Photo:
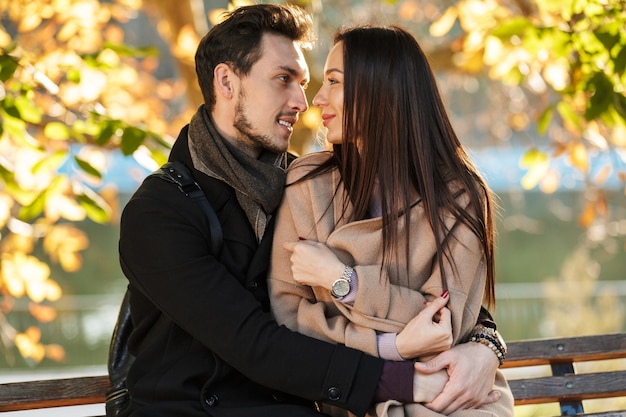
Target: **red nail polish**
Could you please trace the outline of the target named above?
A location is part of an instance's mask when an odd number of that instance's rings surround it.
[[[448,290],[445,290],[441,295],[442,298],[446,298],[449,294]]]
[[[301,241],[307,240],[305,238],[301,237],[297,238]]]

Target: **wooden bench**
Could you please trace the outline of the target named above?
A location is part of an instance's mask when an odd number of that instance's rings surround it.
[[[515,398],[515,405],[551,403],[560,403],[561,415],[584,414],[582,400],[626,396],[626,368],[622,362],[620,370],[602,371],[584,374],[575,372],[574,364],[590,361],[598,361],[621,358],[626,360],[626,333],[617,334],[510,342],[508,358],[502,368],[507,375]],[[0,412],[91,404],[102,404],[109,384],[108,376],[99,376],[0,384]],[[548,365],[552,375],[538,375],[516,377],[515,373],[521,374],[525,371],[540,365]],[[595,417],[626,417],[626,410],[608,410],[592,415]]]

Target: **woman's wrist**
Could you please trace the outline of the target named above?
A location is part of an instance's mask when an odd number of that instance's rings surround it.
[[[505,342],[496,329],[479,324],[475,326],[470,334],[469,341],[483,344],[492,350],[498,359],[501,366],[506,359],[507,347]]]

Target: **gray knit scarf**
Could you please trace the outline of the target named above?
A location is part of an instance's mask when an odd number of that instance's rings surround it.
[[[190,121],[189,132],[189,148],[194,167],[205,174],[225,182],[235,190],[238,201],[245,213],[259,241],[262,237],[271,215],[277,208],[281,200],[284,188],[286,176],[287,154],[283,153],[279,154],[268,151],[263,151],[258,159],[253,158],[223,138],[218,132],[204,105],[201,105]]]

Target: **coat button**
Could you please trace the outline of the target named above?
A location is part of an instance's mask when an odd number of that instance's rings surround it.
[[[212,407],[216,406],[219,400],[218,396],[214,394],[205,399],[205,403],[210,407]]]
[[[341,396],[341,391],[339,388],[335,387],[332,387],[328,389],[328,399],[335,401],[338,400]]]
[[[249,285],[250,288],[254,290],[255,289],[256,289],[258,285],[256,281],[252,281]]]

